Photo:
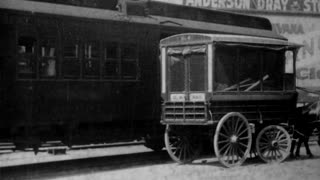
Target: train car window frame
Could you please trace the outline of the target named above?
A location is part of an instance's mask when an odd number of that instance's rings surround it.
[[[37,38],[31,35],[19,35],[17,41],[17,64],[16,62],[17,70],[17,78],[20,79],[36,79],[37,77],[37,57],[36,53],[37,49]]]
[[[16,75],[17,79],[36,79],[37,77],[37,68],[38,64],[37,59],[38,38],[37,33],[37,29],[34,25],[36,24],[36,19],[30,16],[23,16],[19,15],[14,17],[16,27],[18,31],[17,32],[16,42],[17,50],[16,48],[17,53],[16,58]]]
[[[50,17],[42,15],[39,15],[37,19],[37,25],[39,40],[38,58],[39,62],[38,68],[39,76],[40,79],[53,79],[57,78],[58,74],[60,71],[59,67],[60,63],[59,61],[60,53],[59,49],[60,39],[59,29],[60,25],[59,20],[55,17]]]
[[[122,79],[136,79],[137,77],[138,71],[139,51],[139,47],[137,43],[131,42],[121,43],[121,49],[120,53],[121,55],[121,67],[120,71]]]
[[[58,54],[57,49],[57,44],[56,39],[52,38],[44,38],[40,40],[39,47],[39,73],[40,78],[44,79],[49,78],[53,78],[57,77],[58,66],[57,55]]]
[[[62,64],[62,69],[61,69],[63,76],[63,78],[68,79],[79,79],[81,76],[81,59],[80,52],[81,44],[79,40],[66,40],[63,42],[62,53],[62,59],[63,57]],[[68,51],[70,50],[74,51],[72,55],[72,52],[68,52],[68,54],[64,54],[66,53],[66,49],[65,49],[67,45],[70,45]]]
[[[120,43],[115,41],[111,41],[109,42],[104,42],[103,45],[103,56],[104,56],[102,64],[103,74],[103,78],[106,79],[119,79],[120,73]]]
[[[100,41],[92,40],[90,41],[88,41],[84,42],[82,47],[83,49],[83,55],[82,66],[83,70],[82,71],[82,77],[85,79],[100,79],[101,71],[100,73],[101,65],[100,61],[101,57],[101,43]]]

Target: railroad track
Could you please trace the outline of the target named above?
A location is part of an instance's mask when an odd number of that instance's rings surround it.
[[[11,166],[6,166],[0,167],[0,179],[3,180],[9,179],[38,180],[47,179],[61,177],[68,177],[74,175],[85,174],[89,174],[95,172],[101,172],[126,169],[130,168],[148,166],[165,164],[168,163],[172,163],[166,151],[153,152],[142,146],[135,146],[134,148],[120,147],[109,148],[114,152],[107,155],[97,156],[93,157],[81,158],[68,159],[64,160],[50,161],[39,163],[27,164],[23,164]],[[64,157],[62,156],[54,156],[57,158]]]
[[[0,154],[10,153],[14,152],[15,147],[16,148],[14,144],[10,142],[0,142]]]
[[[49,142],[42,143],[40,148],[38,149],[38,153],[34,153],[33,148],[26,148],[23,150],[16,150],[14,144],[9,142],[4,143],[0,143],[1,147],[0,150],[0,168],[10,167],[25,166],[45,163],[71,161],[79,159],[85,159],[97,157],[111,156],[119,154],[127,154],[127,151],[134,150],[138,148],[138,152],[151,152],[151,150],[143,146],[144,141],[130,142],[125,142],[102,144],[78,145],[72,146],[71,148],[66,146],[59,141],[47,141]],[[122,150],[120,151],[116,149]],[[0,173],[1,176],[1,170]]]
[[[62,154],[64,153],[68,150],[73,150],[92,149],[101,148],[112,147],[123,146],[138,145],[142,145],[146,142],[142,140],[142,141],[125,142],[109,143],[94,144],[76,145],[69,147],[65,145],[60,141],[49,141],[42,143],[38,150],[38,152],[46,152],[53,154]],[[3,154],[14,153],[17,149],[13,142],[0,142],[0,155]],[[26,148],[22,151],[34,151],[34,149],[32,148]]]

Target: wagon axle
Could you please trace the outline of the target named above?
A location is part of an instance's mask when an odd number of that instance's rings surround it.
[[[238,136],[236,135],[232,135],[230,138],[230,142],[235,144],[236,143],[238,142]]]
[[[273,140],[271,143],[272,147],[276,149],[278,149],[276,148],[280,145],[279,144],[277,140]]]

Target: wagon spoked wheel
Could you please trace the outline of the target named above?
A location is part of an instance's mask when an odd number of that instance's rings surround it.
[[[256,147],[258,154],[262,160],[268,163],[272,163],[274,162],[278,163],[281,162],[289,155],[291,146],[291,139],[289,134],[283,127],[275,125],[270,125],[261,130],[257,137],[256,142]]]
[[[241,165],[245,160],[249,154],[252,142],[252,138],[251,129],[249,124],[245,117],[241,114],[237,112],[232,112],[225,115],[219,122],[216,129],[214,137],[214,147],[215,153],[220,162],[227,167],[233,167]]]
[[[181,164],[188,163],[192,162],[199,154],[201,149],[201,142],[197,136],[197,134],[193,134],[190,128],[182,126],[178,126],[168,125],[166,126],[165,135],[165,143],[166,149],[171,158],[175,161]]]

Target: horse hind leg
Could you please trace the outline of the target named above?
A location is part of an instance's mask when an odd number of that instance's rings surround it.
[[[293,139],[292,142],[290,150],[290,158],[295,158],[294,151],[296,144],[296,139]]]
[[[303,142],[302,138],[300,137],[297,143],[297,149],[296,147],[295,157],[300,157],[300,149]]]
[[[310,159],[311,158],[313,157],[313,153],[312,155],[310,148],[309,147],[308,140],[309,142],[309,137],[304,138],[304,141],[303,142],[306,149],[306,152]]]

